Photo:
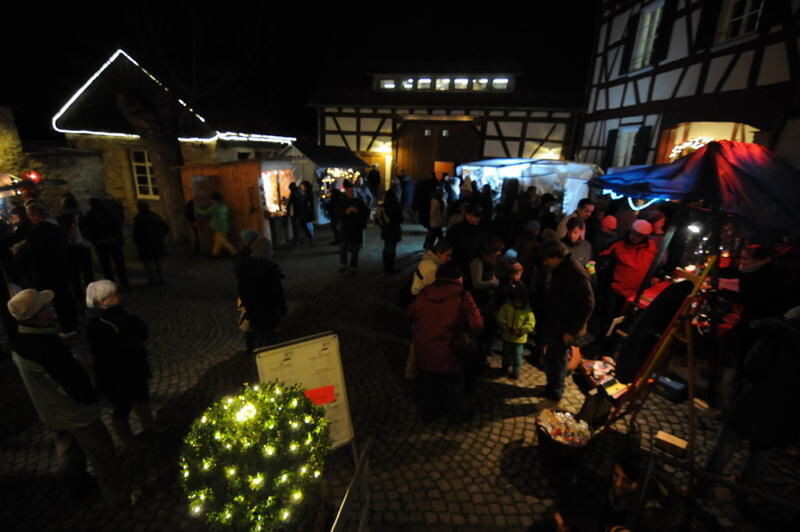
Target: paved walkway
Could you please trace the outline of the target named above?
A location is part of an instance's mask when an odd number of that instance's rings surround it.
[[[358,277],[339,276],[336,248],[327,245],[328,233],[322,230],[316,246],[277,251],[276,259],[283,267],[290,311],[280,334],[285,340],[331,329],[339,334],[354,427],[358,439],[374,438],[371,457],[373,504],[371,519],[373,530],[524,530],[554,509],[560,480],[542,465],[532,421],[538,400],[531,396],[530,388],[544,383],[544,374],[527,364],[519,382],[500,377],[486,379],[478,388],[476,417],[462,426],[418,423],[413,405],[414,385],[401,376],[408,345],[406,319],[393,305],[396,291],[406,276],[385,277],[380,268],[381,242],[371,228]],[[244,381],[256,381],[255,366],[236,327],[235,288],[231,261],[197,258],[175,249],[166,266],[168,284],[161,288],[135,288],[126,298],[130,310],[148,320],[151,336],[148,346],[154,376],[150,387],[159,416],[172,425],[168,433],[150,437],[148,452],[123,454],[146,495],[138,506],[111,518],[96,498],[76,507],[67,505],[56,483],[52,436],[38,421],[11,361],[1,360],[0,492],[4,493],[0,517],[0,530],[207,530],[206,524],[189,516],[177,478],[177,456],[181,439],[193,419],[211,402],[238,389]],[[685,407],[654,396],[639,418],[643,444],[647,447],[658,429],[686,438]],[[332,453],[325,475],[333,500],[342,496],[354,468],[346,448]],[[419,260],[422,232],[410,228],[398,250],[399,264],[408,271]],[[701,416],[698,438],[699,457],[704,460],[718,424]],[[776,478],[798,478],[797,462],[777,461],[772,470]],[[570,381],[563,407],[577,412],[583,398]],[[601,475],[609,468],[600,451],[588,456],[587,465]],[[74,348],[83,361],[88,362],[82,342]]]

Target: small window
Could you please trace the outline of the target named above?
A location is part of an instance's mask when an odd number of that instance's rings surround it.
[[[722,15],[720,19],[720,26],[717,41],[721,43],[753,32],[757,30],[759,25],[761,13],[763,9],[764,0],[727,0],[723,6]]]
[[[412,90],[414,87],[414,79],[412,78],[408,78],[402,81],[402,88],[406,90]]]
[[[662,14],[663,2],[656,2],[648,5],[641,11],[636,36],[634,49],[629,70],[634,71],[642,68],[651,64],[652,54],[656,35]]]
[[[492,81],[492,88],[495,90],[507,90],[508,88],[509,82],[508,78],[494,78]]]
[[[425,129],[424,132],[424,136],[431,136],[432,134],[432,130],[430,129]]]
[[[472,81],[472,90],[477,91],[482,91],[487,89],[489,85],[489,78],[474,78]]]
[[[454,88],[457,90],[465,90],[468,88],[469,80],[468,78],[458,78],[454,79]]]
[[[395,80],[391,79],[381,79],[379,83],[380,83],[380,88],[384,90],[394,90],[396,85]]]
[[[420,90],[430,90],[431,88],[431,82],[432,82],[431,78],[419,78],[417,81],[417,88]]]
[[[446,91],[450,89],[450,78],[437,78],[436,81],[435,89],[438,91]]]
[[[152,166],[146,151],[142,150],[131,150],[130,157],[136,195],[138,198],[149,199],[159,199],[159,193],[157,184],[157,180],[153,173]]]
[[[616,146],[614,151],[613,166],[616,167],[624,167],[629,165],[632,157],[635,137],[639,127],[625,127],[619,129]]]
[[[443,130],[442,131],[442,136],[444,137],[448,137],[449,135],[449,130],[445,129]]]

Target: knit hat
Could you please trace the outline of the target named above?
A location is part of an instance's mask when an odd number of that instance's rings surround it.
[[[652,227],[651,223],[644,220],[639,219],[634,222],[631,228],[638,233],[644,235],[650,235],[652,232]]]
[[[601,227],[606,230],[612,231],[617,229],[617,220],[615,216],[611,215],[606,215],[603,219],[601,223]]]
[[[54,292],[51,290],[46,290],[38,291],[34,289],[26,289],[18,293],[8,301],[7,307],[11,315],[18,321],[23,322],[29,320],[35,316],[48,304],[54,299]]]
[[[509,270],[510,273],[522,273],[524,270],[522,265],[518,262],[514,262],[514,263],[510,265]]]

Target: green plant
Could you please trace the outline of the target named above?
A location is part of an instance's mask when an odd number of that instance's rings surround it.
[[[194,423],[185,439],[180,458],[182,483],[189,500],[190,512],[194,515],[204,515],[208,521],[243,529],[259,531],[291,526],[301,519],[303,507],[319,488],[324,461],[330,448],[330,436],[323,408],[315,405],[305,397],[302,388],[271,382],[253,386],[246,385],[240,395],[224,398],[211,406]]]

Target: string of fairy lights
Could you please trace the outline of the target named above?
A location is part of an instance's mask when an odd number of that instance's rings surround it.
[[[210,406],[193,425],[185,440],[179,461],[183,486],[188,498],[191,515],[204,516],[210,522],[256,531],[268,530],[298,522],[303,514],[300,506],[320,487],[321,473],[330,445],[328,425],[323,409],[306,398],[301,388],[273,382],[254,386],[246,386],[239,395],[225,398]]]

